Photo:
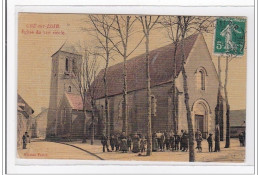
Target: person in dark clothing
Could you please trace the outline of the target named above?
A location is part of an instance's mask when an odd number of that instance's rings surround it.
[[[247,145],[246,144],[246,131],[244,131],[243,134],[243,146]]]
[[[25,131],[26,141],[27,144],[30,143],[30,137],[27,131],[26,133]]]
[[[180,141],[180,150],[183,150],[183,145],[185,144],[183,144],[184,130],[181,130]]]
[[[159,146],[158,145],[158,141],[156,132],[154,132],[152,136],[152,151],[155,152],[157,151]]]
[[[195,133],[195,137],[196,141],[200,136],[202,136],[201,130],[200,132],[198,128],[197,131]]]
[[[201,143],[203,139],[201,134],[199,135],[198,136],[196,140],[197,144],[197,147],[196,147],[198,150],[198,152],[202,152],[202,148]]]
[[[242,131],[239,135],[239,138],[240,146],[244,146],[244,137]]]
[[[121,140],[121,146],[120,144],[121,150],[123,153],[127,153],[128,149],[127,140],[124,136]]]
[[[170,144],[170,137],[168,133],[166,133],[165,138],[166,151],[167,149],[168,151],[171,145]]]
[[[173,134],[171,134],[169,139],[170,141],[170,146],[173,152],[174,149],[175,151],[175,138]]]
[[[130,135],[127,140],[128,151],[131,151],[132,140]]]
[[[147,142],[144,136],[143,136],[140,141],[140,149],[141,153],[145,152],[146,150],[146,143],[147,145],[146,141]]]
[[[210,133],[208,138],[207,139],[209,150],[209,152],[213,152],[212,144],[213,146],[213,140],[212,135],[214,135]]]
[[[119,151],[120,145],[119,136],[117,135],[116,134],[114,139],[115,139],[114,143],[115,142],[116,151]]]
[[[161,133],[160,140],[160,150],[163,151],[164,151],[164,147],[165,139],[164,133]]]
[[[182,141],[182,151],[186,151],[187,153],[188,149],[188,133],[187,135],[186,131],[183,132]]]
[[[27,142],[26,139],[27,141],[27,137],[26,133],[25,133],[22,138],[23,142],[23,149],[26,149]]]
[[[115,136],[112,134],[110,138],[110,142],[111,150],[114,151],[115,143]]]
[[[108,140],[108,137],[104,135],[103,135],[101,139],[101,143],[103,146],[103,152],[105,152],[105,147],[107,150],[107,152],[111,152],[110,151],[108,147],[108,142],[107,144]]]
[[[175,137],[175,150],[179,150],[180,148],[179,149],[179,144],[181,139],[179,135],[176,134]]]
[[[132,152],[134,153],[138,153],[140,150],[140,139],[138,134],[136,133],[133,137],[133,147]]]
[[[122,143],[123,144],[122,140],[124,139],[127,140],[127,138],[125,132],[122,132],[120,136],[119,135],[119,139],[120,149],[118,150],[123,151],[122,149],[123,147]]]
[[[165,145],[169,143],[167,139],[167,142],[166,140],[168,136],[168,134],[166,130],[163,132],[164,138],[163,150],[167,149],[167,145]]]

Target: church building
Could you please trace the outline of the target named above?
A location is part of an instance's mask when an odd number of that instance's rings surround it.
[[[199,129],[203,134],[204,139],[210,133],[214,134],[215,128],[215,108],[217,103],[218,89],[218,76],[213,62],[203,35],[199,33],[188,37],[184,41],[185,68],[187,75],[189,98],[189,103],[191,111],[194,130]],[[150,51],[149,63],[150,67],[151,86],[152,118],[152,132],[169,130],[174,130],[172,111],[172,96],[173,64],[173,59],[174,45],[170,44],[163,47]],[[136,133],[146,134],[147,132],[146,95],[146,89],[145,54],[127,60],[127,87],[128,93],[127,97],[128,127],[128,133]],[[123,121],[122,117],[123,85],[123,63],[119,63],[108,68],[107,74],[109,106],[110,127],[109,127],[110,133],[122,131]],[[177,124],[176,129],[179,134],[181,130],[188,130],[187,124],[186,109],[184,102],[183,79],[181,71],[182,51],[181,47],[177,48],[176,65],[177,74],[176,85],[176,89],[178,93],[177,98],[177,116],[176,120]],[[104,70],[102,70],[97,77],[96,98],[98,104],[104,106],[104,96],[105,96],[103,80]],[[225,120],[220,127],[221,136],[225,137]]]
[[[204,139],[210,133],[214,134],[215,126],[215,108],[217,104],[218,88],[218,76],[213,62],[203,35],[199,33],[187,37],[184,41],[184,47],[185,67],[187,75],[189,98],[189,103],[191,111],[194,130],[199,129],[203,134]],[[48,118],[47,135],[57,135],[61,130],[57,129],[61,120],[64,122],[63,116],[66,116],[67,125],[63,123],[65,130],[72,133],[73,127],[83,129],[84,123],[79,122],[82,112],[79,115],[80,109],[73,109],[73,100],[80,102],[74,94],[79,94],[72,85],[74,67],[76,63],[80,63],[82,57],[73,46],[67,47],[65,43],[52,57],[51,91]],[[169,130],[174,130],[172,111],[172,92],[173,68],[174,70],[173,59],[174,45],[170,44],[163,47],[150,51],[149,64],[150,65],[152,114],[152,132]],[[129,134],[137,133],[146,134],[147,130],[146,98],[146,83],[145,60],[145,54],[127,60],[127,87],[128,93],[127,97],[128,129]],[[109,117],[109,133],[122,132],[123,122],[122,110],[123,92],[123,63],[119,63],[109,67],[107,71],[107,78]],[[184,104],[183,77],[181,71],[182,50],[179,46],[177,50],[176,63],[177,76],[176,80],[177,100],[177,116],[175,120],[178,133],[182,130],[188,130],[187,125],[186,109]],[[96,104],[99,111],[98,119],[95,119],[95,128],[100,130],[96,132],[105,132],[105,117],[103,109],[105,105],[105,96],[103,76],[105,70],[101,70],[97,76],[95,83]],[[222,115],[222,124],[220,128],[221,137],[225,137],[225,120]],[[64,109],[62,113],[61,106],[66,106],[69,111],[69,116]],[[90,123],[86,122],[88,126],[85,128],[89,128]],[[75,125],[72,121],[76,121]],[[89,110],[89,116],[91,115]]]

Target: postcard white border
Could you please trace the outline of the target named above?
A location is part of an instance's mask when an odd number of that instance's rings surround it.
[[[237,174],[253,173],[254,169],[254,130],[251,128],[254,128],[254,91],[251,90],[254,86],[254,9],[252,6],[248,7],[239,7],[239,12],[237,7],[199,7],[153,6],[80,6],[18,6],[23,4],[16,1],[16,6],[9,6],[7,10],[8,14],[7,24],[8,30],[8,48],[7,53],[8,57],[7,72],[8,78],[7,87],[8,91],[7,108],[8,113],[7,128],[7,152],[8,150],[7,167],[8,173],[14,174],[25,173],[23,174],[34,173],[52,173],[73,174],[86,173],[91,174],[95,173],[108,174],[109,172],[113,174],[120,173],[136,173],[140,174],[144,173],[151,174],[172,173],[185,174],[194,172],[202,174],[214,173],[211,171],[215,169],[215,173],[228,173]],[[188,165],[198,165],[196,166],[186,166],[188,163],[162,162],[149,162],[129,161],[125,162],[115,161],[107,161],[107,163],[103,161],[93,162],[94,161],[68,160],[21,160],[16,160],[15,150],[16,140],[16,114],[17,82],[17,12],[31,12],[54,13],[95,13],[122,14],[126,13],[133,14],[150,14],[173,15],[193,15],[216,16],[248,16],[247,27],[248,32],[247,69],[247,140],[246,155],[246,163],[198,163],[196,162]],[[22,166],[20,165],[30,164],[35,166]],[[65,164],[74,166],[60,166]],[[101,166],[105,164],[110,164],[109,166]],[[38,164],[45,164],[45,166],[41,166]],[[164,165],[163,172],[161,166]],[[37,5],[32,2],[31,5]],[[134,166],[140,164],[143,166]]]

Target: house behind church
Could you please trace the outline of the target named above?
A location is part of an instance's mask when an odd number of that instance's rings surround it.
[[[23,142],[22,138],[26,131],[28,133],[30,137],[34,137],[35,135],[35,124],[33,115],[34,111],[22,97],[18,94],[17,99],[17,147],[18,149],[22,148],[22,144]]]
[[[35,117],[36,129],[36,134],[37,138],[45,139],[46,135],[47,121],[48,108],[42,108],[41,112]]]
[[[240,133],[245,131],[246,129],[246,110],[231,110],[230,113],[230,137],[238,137]]]

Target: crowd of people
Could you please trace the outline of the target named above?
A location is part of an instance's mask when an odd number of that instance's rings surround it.
[[[101,139],[101,143],[103,147],[103,152],[121,151],[124,153],[131,151],[134,153],[138,153],[141,154],[145,152],[147,148],[147,138],[144,136],[140,134],[135,133],[135,134],[131,136],[127,136],[124,132],[120,134],[111,134],[110,137],[103,135]],[[161,151],[162,152],[167,150],[172,151],[179,151],[188,152],[189,138],[187,131],[183,130],[181,130],[181,134],[180,135],[176,134],[175,135],[173,131],[168,132],[164,131],[164,132],[160,131],[154,132],[152,135],[152,151],[155,152]],[[198,152],[202,152],[202,143],[203,139],[202,134],[198,129],[195,133],[195,140],[197,144],[196,150],[198,148]],[[213,134],[210,133],[207,139],[208,144],[209,152],[213,152]]]

